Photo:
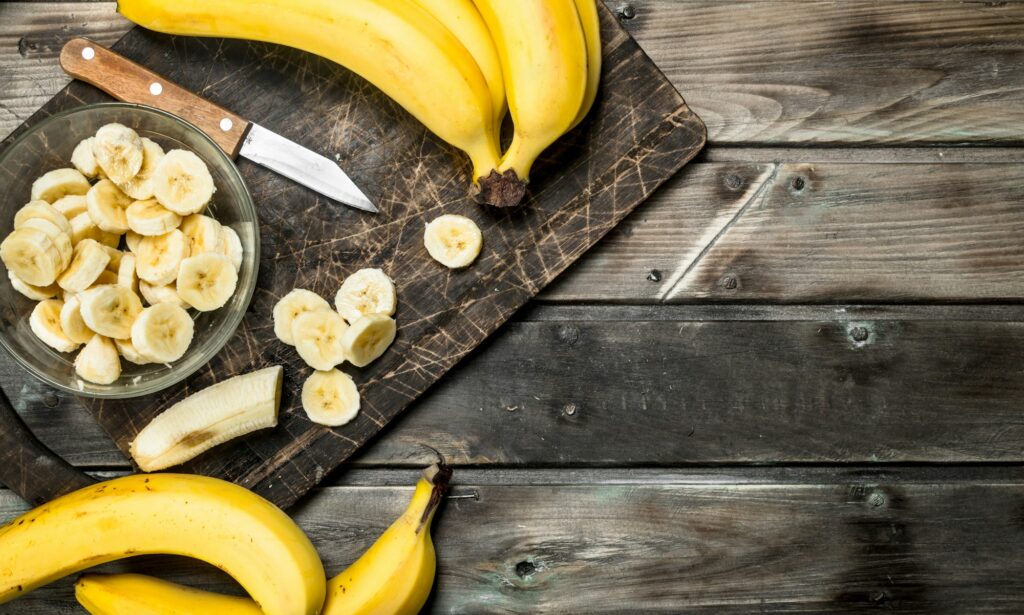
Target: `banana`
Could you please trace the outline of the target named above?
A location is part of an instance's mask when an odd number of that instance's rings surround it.
[[[93,149],[95,141],[95,137],[89,137],[79,142],[73,150],[70,160],[73,166],[86,177],[90,179],[96,179],[101,171],[93,153]]]
[[[600,19],[595,0],[574,0],[578,12],[586,41],[587,53],[587,86],[582,105],[570,127],[570,130],[579,124],[587,115],[595,102],[600,83],[602,68],[602,46],[600,28]]]
[[[296,318],[307,312],[320,311],[332,311],[329,303],[317,294],[304,289],[293,289],[276,303],[273,309],[274,332],[277,338],[286,344],[294,345],[295,341],[292,335],[292,326]]]
[[[86,195],[87,210],[91,219],[100,229],[109,233],[122,234],[129,230],[125,210],[133,201],[125,194],[108,178],[95,183]]]
[[[337,292],[335,298],[335,308],[350,324],[364,315],[369,314],[377,314],[394,315],[397,303],[395,286],[391,278],[380,269],[365,268],[357,271],[346,278]]]
[[[60,314],[64,303],[57,299],[48,299],[38,303],[33,310],[29,319],[30,328],[39,340],[59,352],[65,353],[74,351],[79,347],[78,343],[69,338],[62,328]]]
[[[63,168],[49,171],[34,181],[31,188],[31,201],[41,200],[52,203],[66,195],[85,195],[91,187],[85,176],[74,168]]]
[[[346,359],[357,367],[364,367],[381,356],[394,341],[397,330],[395,321],[391,317],[381,314],[368,314],[354,321],[342,335],[341,342]]]
[[[172,282],[178,277],[180,264],[187,257],[189,248],[187,238],[180,230],[176,229],[162,235],[154,236],[146,236],[139,240],[134,250],[136,257],[136,270],[139,278],[156,286],[166,285]]]
[[[68,295],[65,299],[60,311],[60,321],[61,327],[67,337],[72,341],[79,344],[83,344],[89,342],[95,334],[86,324],[81,314],[81,303],[77,295]]]
[[[12,288],[21,294],[30,299],[37,301],[41,301],[55,297],[61,290],[56,283],[42,287],[31,285],[26,283],[16,276],[13,271],[8,270],[8,275]]]
[[[342,336],[349,327],[341,316],[333,310],[317,310],[302,313],[292,321],[291,333],[296,350],[305,363],[316,370],[327,371],[342,363],[346,358],[344,349],[341,344]]]
[[[481,251],[483,238],[479,227],[470,219],[463,216],[451,214],[444,214],[427,224],[424,235],[424,244],[430,256],[443,265],[449,268],[461,268],[470,265],[477,257]]]
[[[102,285],[87,290],[78,294],[81,316],[87,327],[98,334],[115,339],[126,339],[132,336],[133,324],[143,310],[140,299],[129,289],[116,285]]]
[[[222,226],[220,243],[221,249],[221,253],[228,257],[237,272],[240,271],[244,254],[244,250],[240,238],[235,230],[228,226]]]
[[[68,222],[76,216],[87,211],[87,203],[84,195],[67,195],[57,200],[52,204],[54,208],[63,215]]]
[[[85,345],[74,360],[75,372],[82,379],[92,383],[104,385],[113,383],[120,377],[121,371],[120,361],[116,347],[109,338],[96,334]],[[1,593],[0,595],[0,602],[4,601]]]
[[[83,239],[90,239],[107,246],[116,248],[120,242],[120,236],[115,233],[110,233],[102,230],[94,223],[87,211],[74,216],[70,221],[70,225],[72,230],[70,234],[73,245],[77,246]]]
[[[157,165],[164,155],[164,152],[160,145],[144,136],[141,140],[143,152],[143,162],[136,176],[118,185],[120,189],[134,200],[145,200],[153,197],[153,191],[151,179]]]
[[[314,53],[343,65],[382,90],[441,139],[468,153],[473,164],[473,181],[494,171],[499,158],[491,91],[479,66],[465,46],[440,22],[412,0],[314,0],[298,3],[288,0],[268,0],[255,4],[242,0],[179,0],[171,4],[162,0],[120,0],[119,13],[143,27],[170,34],[250,39],[286,45]]]
[[[139,281],[136,272],[136,256],[131,253],[124,253],[121,258],[117,272],[117,279],[116,284],[128,289],[133,293],[138,294]]]
[[[94,288],[97,286],[112,285],[116,285],[118,281],[117,273],[105,268],[89,287],[89,289]]]
[[[136,200],[125,211],[128,228],[138,235],[147,236],[161,235],[178,228],[182,221],[181,216],[165,208],[154,199]]]
[[[125,253],[115,248],[101,244],[102,249],[107,253],[110,259],[107,265],[106,270],[116,275],[119,270],[120,264]]]
[[[222,225],[211,217],[200,214],[193,214],[182,218],[180,229],[189,241],[190,250],[188,255],[195,256],[208,252],[216,252],[223,253],[221,242],[222,238]]]
[[[61,272],[62,258],[60,252],[47,235],[40,231],[30,228],[21,228],[13,231],[0,244],[0,258],[9,271],[26,283],[34,286],[45,287],[53,283]]]
[[[31,218],[24,221],[16,228],[27,228],[34,229],[46,235],[57,249],[60,256],[59,268],[62,270],[69,265],[73,254],[73,248],[70,236],[47,219],[39,218]]]
[[[509,107],[515,129],[512,142],[495,173],[481,183],[480,199],[492,205],[503,207],[514,206],[522,200],[532,164],[542,152],[571,127],[583,104],[588,82],[587,47],[579,13],[571,0],[474,0],[494,39],[502,65]]]
[[[149,472],[160,470],[186,462],[219,444],[254,431],[276,426],[283,378],[283,367],[274,366],[228,379],[197,392],[176,403],[157,416],[140,431],[130,446],[130,454],[143,471]]]
[[[129,230],[124,236],[126,245],[129,251],[136,252],[138,245],[141,240],[143,236],[131,230]]]
[[[163,553],[189,556],[215,565],[236,579],[262,608],[264,615],[316,615],[324,604],[325,576],[318,554],[301,529],[279,508],[244,488],[228,482],[202,476],[173,474],[137,474],[109,480],[57,498],[9,523],[0,532],[0,604],[52,581],[94,565],[137,555]],[[142,615],[128,607],[112,611],[124,615]]]
[[[215,191],[213,179],[205,162],[194,153],[186,150],[172,150],[164,155],[158,163],[151,178],[153,195],[159,203],[168,209],[183,216],[200,212],[207,204]]]
[[[176,361],[182,357],[191,343],[194,333],[194,322],[185,309],[172,303],[160,303],[141,310],[130,327],[130,337],[132,344],[141,356],[152,362],[169,363]]]
[[[88,289],[106,269],[111,257],[101,244],[91,239],[83,239],[75,245],[73,258],[70,265],[61,274],[57,280],[60,287],[69,292],[78,293]]]
[[[222,254],[209,252],[184,259],[181,263],[176,282],[176,291],[180,298],[197,310],[203,312],[215,310],[225,305],[234,293],[237,285],[238,275],[228,258]]]
[[[102,126],[96,133],[93,143],[93,151],[94,159],[107,177],[116,184],[124,184],[134,177],[141,169],[144,157],[142,142],[138,134],[132,129],[117,123],[112,123]]]
[[[174,283],[162,286],[155,286],[143,280],[139,280],[139,290],[141,295],[149,305],[156,305],[160,303],[171,303],[180,307],[187,309],[191,307],[178,296]]]
[[[154,363],[149,358],[141,354],[135,347],[130,339],[115,339],[114,343],[120,356],[127,361],[136,365],[144,365]]]
[[[355,384],[351,377],[335,368],[328,371],[314,371],[303,384],[301,395],[301,403],[310,421],[322,425],[334,427],[343,425],[354,419],[360,408],[360,397]]]
[[[45,220],[53,224],[61,231],[65,233],[70,234],[72,230],[70,223],[61,212],[47,202],[42,200],[35,200],[30,202],[21,208],[15,213],[14,222],[14,229],[19,228],[29,220],[36,218]],[[81,198],[78,194],[73,197],[64,197],[67,198]]]
[[[195,589],[139,574],[88,574],[80,578],[75,585],[75,598],[92,615],[198,615],[205,614],[228,615],[264,615],[263,611],[250,598],[230,596]]]

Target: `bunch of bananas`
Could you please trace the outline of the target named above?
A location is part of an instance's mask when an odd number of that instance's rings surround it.
[[[405,511],[357,561],[328,581],[316,550],[298,526],[275,505],[232,483],[200,476],[169,474],[135,475],[110,480],[63,496],[10,522],[0,530],[0,604],[61,577],[98,564],[136,555],[158,553],[185,555],[207,561],[233,576],[252,598],[231,597],[192,589],[143,575],[86,575],[76,583],[76,597],[91,615],[304,615],[415,614],[428,598],[437,567],[430,531],[431,523],[452,473],[450,467],[436,464],[425,470]]]
[[[242,0],[118,0],[118,12],[143,27],[170,34],[248,39],[287,45],[325,57],[357,73],[392,98],[440,138],[467,153],[472,163],[475,193],[479,202],[501,207],[515,206],[523,199],[531,167],[543,150],[585,118],[595,100],[601,72],[600,24],[595,0],[284,0],[263,0],[257,4]],[[506,110],[510,111],[514,127],[513,141],[502,156],[499,138]]]

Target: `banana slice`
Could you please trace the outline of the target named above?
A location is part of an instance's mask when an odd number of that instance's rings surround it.
[[[171,303],[188,310],[191,307],[178,296],[175,285],[173,283],[161,286],[152,285],[140,279],[139,284],[139,290],[142,296],[149,305],[156,305],[160,303]]]
[[[137,247],[143,236],[131,230],[129,230],[124,236],[126,245],[130,251],[135,252],[137,251]]]
[[[129,290],[137,294],[139,290],[138,285],[139,281],[136,272],[136,256],[131,253],[123,253],[118,267],[116,284]]]
[[[117,184],[124,184],[134,177],[141,169],[144,157],[142,142],[138,134],[132,129],[117,123],[111,123],[100,128],[95,135],[93,145],[93,154],[98,165],[110,180]]]
[[[235,291],[238,278],[237,273],[229,260],[223,254],[209,252],[183,259],[179,268],[176,283],[176,289],[179,297],[194,308],[202,312],[215,310],[225,305]]]
[[[131,337],[133,324],[143,310],[141,300],[129,289],[115,285],[101,285],[78,294],[81,315],[88,328],[101,335],[116,339],[124,339]]]
[[[72,341],[81,344],[89,342],[95,334],[87,325],[81,315],[81,304],[77,295],[68,295],[65,299],[60,312],[60,324],[66,336]]]
[[[208,252],[215,252],[224,253],[221,244],[223,226],[211,217],[200,214],[193,214],[182,218],[180,229],[189,240],[190,250],[190,256],[195,256]]]
[[[86,196],[88,213],[93,222],[102,230],[110,233],[123,234],[129,229],[125,210],[132,203],[131,198],[124,194],[110,179],[104,179],[96,183],[89,191]]]
[[[106,270],[115,274],[116,275],[119,270],[120,264],[124,254],[121,250],[100,244],[110,258]]]
[[[149,236],[161,235],[178,228],[182,221],[181,216],[165,208],[154,199],[137,200],[125,210],[128,228],[138,235]]]
[[[381,356],[394,341],[397,329],[395,321],[391,317],[381,314],[368,314],[354,321],[341,338],[341,343],[347,360],[357,367],[364,367]]]
[[[143,237],[138,243],[134,251],[136,255],[136,270],[139,278],[157,286],[169,284],[177,278],[180,266],[183,260],[188,257],[188,240],[180,230],[176,229],[162,235]]]
[[[335,298],[335,306],[338,312],[350,323],[367,314],[380,314],[391,315],[395,313],[397,300],[395,287],[392,279],[380,269],[361,269],[347,277],[337,292]]]
[[[284,343],[294,346],[294,339],[292,335],[292,326],[295,319],[306,312],[323,311],[332,311],[329,303],[317,294],[304,289],[293,289],[276,303],[273,310],[274,334]]]
[[[152,361],[140,353],[135,347],[130,339],[114,339],[114,343],[121,357],[131,363],[138,365],[144,365],[152,363]]]
[[[30,315],[29,322],[31,330],[42,342],[59,352],[72,352],[78,348],[79,344],[70,339],[65,333],[61,325],[60,315],[63,302],[56,299],[48,299],[37,304]]]
[[[95,139],[94,137],[90,137],[80,142],[73,151],[70,160],[73,166],[87,178],[94,179],[98,176],[100,169],[93,154],[93,150]]]
[[[81,195],[67,195],[55,201],[52,206],[65,217],[68,222],[78,215],[87,212],[87,202],[85,196]]]
[[[424,244],[430,256],[443,265],[451,269],[466,267],[474,261],[481,251],[483,238],[480,229],[471,219],[459,215],[447,214],[439,217],[429,223],[426,227],[424,238]]]
[[[186,150],[171,150],[159,161],[151,179],[154,196],[165,207],[183,216],[200,212],[207,205],[215,190],[214,182],[206,165],[196,154]]]
[[[16,229],[0,243],[0,258],[9,271],[28,284],[43,287],[51,285],[61,270],[62,259],[59,250],[43,232],[30,228]]]
[[[12,288],[28,298],[37,301],[43,301],[55,297],[61,290],[56,283],[43,287],[31,285],[26,283],[16,276],[13,271],[8,270],[8,275]]]
[[[228,257],[237,272],[240,270],[244,254],[244,250],[239,236],[230,226],[222,226],[220,246],[221,244],[221,253]]]
[[[336,369],[325,371],[314,371],[303,384],[301,395],[301,403],[308,417],[312,422],[322,425],[334,427],[343,425],[351,421],[357,414],[361,405],[359,393],[354,382],[350,376]]]
[[[77,356],[74,363],[76,374],[84,380],[97,384],[105,385],[113,383],[120,377],[121,367],[117,349],[113,342],[109,339],[97,334],[84,346]]]
[[[66,195],[84,195],[89,191],[90,185],[86,177],[76,169],[70,168],[63,168],[50,171],[35,180],[31,188],[31,200],[41,200],[52,203]]]
[[[151,179],[157,165],[164,155],[164,152],[160,145],[147,138],[141,138],[143,153],[143,162],[137,174],[127,181],[119,184],[120,189],[133,199],[138,200],[150,199],[153,195]]]
[[[110,269],[105,269],[89,287],[90,289],[97,286],[112,285],[116,285],[118,281],[118,278],[116,273],[109,270]]]
[[[22,222],[18,228],[29,228],[37,230],[47,236],[57,249],[60,254],[61,259],[59,264],[61,270],[67,267],[70,262],[73,255],[73,248],[70,236],[47,219],[39,218],[31,218]]]
[[[194,322],[185,309],[172,303],[159,303],[159,304],[143,309],[131,327],[131,342],[140,355],[152,362],[169,363],[180,359],[188,349],[194,335]]]
[[[109,233],[100,229],[93,221],[88,212],[84,212],[71,219],[70,224],[72,230],[70,234],[72,244],[76,245],[84,239],[91,239],[109,247],[118,247],[120,240],[120,236],[115,233]]]
[[[348,328],[343,318],[334,310],[320,310],[302,313],[293,320],[291,331],[295,347],[300,357],[311,367],[317,370],[330,370],[345,361],[346,355],[340,340]]]
[[[70,264],[56,281],[62,289],[75,293],[81,292],[89,288],[106,269],[111,257],[101,244],[91,239],[83,239],[74,247],[74,255]]]
[[[36,200],[28,203],[16,212],[14,219],[14,229],[20,228],[26,222],[31,219],[37,218],[47,220],[59,228],[62,232],[70,234],[72,229],[70,224],[63,214],[54,207],[45,201],[40,200]],[[78,194],[73,198],[81,198]]]

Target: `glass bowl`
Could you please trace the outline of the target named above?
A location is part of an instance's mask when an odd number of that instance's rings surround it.
[[[90,383],[76,377],[73,364],[76,353],[60,353],[41,342],[30,329],[29,316],[37,302],[24,297],[12,287],[5,268],[0,262],[0,343],[22,367],[46,383],[77,395],[99,398],[128,398],[154,393],[178,383],[202,367],[222,348],[241,322],[254,291],[259,260],[259,235],[258,218],[250,195],[232,160],[201,130],[177,117],[147,106],[119,103],[106,103],[83,106],[51,116],[32,127],[0,153],[0,239],[12,231],[14,213],[29,201],[31,182],[47,171],[71,166],[70,159],[74,147],[106,124],[117,121],[160,144],[166,150],[182,148],[194,152],[208,165],[217,189],[206,213],[237,232],[242,243],[244,256],[235,293],[225,306],[217,310],[203,313],[190,310],[195,322],[194,338],[187,353],[174,364],[136,365],[122,359],[122,376],[109,386]]]

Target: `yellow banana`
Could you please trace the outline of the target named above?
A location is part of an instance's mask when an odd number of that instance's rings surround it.
[[[575,0],[575,4],[578,11],[586,40],[587,54],[587,71],[588,75],[586,91],[582,105],[570,129],[576,126],[584,119],[591,109],[596,98],[601,77],[602,65],[602,47],[600,29],[600,19],[595,0]]]
[[[90,486],[54,500],[15,519],[0,530],[0,604],[54,580],[95,565],[136,555],[159,553],[182,555],[210,562],[234,577],[261,607],[265,615],[315,615],[320,612],[325,593],[324,572],[318,554],[301,529],[277,507],[248,490],[228,482],[202,476],[169,474],[126,476]]]
[[[532,164],[545,149],[572,127],[583,105],[588,79],[587,44],[582,24],[574,0],[474,0],[494,39],[502,65],[509,107],[515,129],[513,140],[496,173],[480,180],[480,199],[498,206],[516,205],[524,194]]]
[[[494,130],[492,95],[483,73],[471,53],[448,28],[412,0],[262,0],[258,2],[236,0],[118,0],[118,11],[126,18],[146,28],[170,34],[248,39],[287,45],[328,58],[357,73],[391,97],[440,138],[466,152],[472,160],[475,179],[489,174],[498,164],[498,136]]]
[[[411,501],[406,510],[358,560],[327,583],[327,597],[321,615],[412,615],[419,612],[431,592],[436,569],[436,557],[430,533],[431,522],[451,476],[451,469],[443,465],[434,465],[427,469],[417,484]],[[252,601],[193,589],[141,575],[89,575],[82,578],[76,588],[76,598],[93,615],[257,615],[263,612]]]

